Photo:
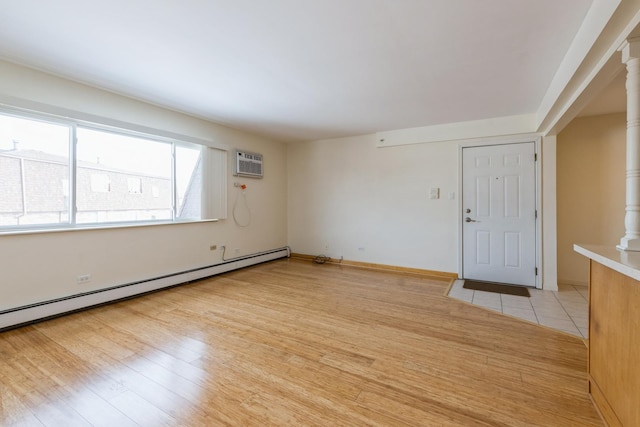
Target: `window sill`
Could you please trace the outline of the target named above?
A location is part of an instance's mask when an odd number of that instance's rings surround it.
[[[12,235],[35,234],[54,233],[80,231],[89,231],[127,228],[150,227],[155,227],[186,224],[193,224],[217,222],[220,219],[208,219],[204,220],[167,221],[142,222],[132,223],[131,222],[81,225],[71,226],[52,227],[15,229],[5,230],[0,230],[0,236]]]

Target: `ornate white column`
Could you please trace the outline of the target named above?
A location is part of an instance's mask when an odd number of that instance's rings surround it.
[[[626,234],[621,239],[619,249],[630,251],[640,251],[640,38],[628,39],[622,47],[622,61],[626,64],[627,70],[626,88],[627,100],[627,129],[626,152],[626,205],[625,224]]]

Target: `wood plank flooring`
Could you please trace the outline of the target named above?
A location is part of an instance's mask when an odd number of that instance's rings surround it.
[[[0,425],[10,426],[392,426],[602,426],[587,393],[586,364],[587,352],[582,340],[444,297],[448,282],[441,279],[289,259],[280,260],[29,326],[0,334]]]

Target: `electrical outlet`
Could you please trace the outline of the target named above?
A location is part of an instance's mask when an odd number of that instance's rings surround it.
[[[80,284],[85,284],[90,282],[91,280],[91,275],[89,274],[85,274],[87,275],[81,275],[77,276],[77,283]]]
[[[210,251],[218,250],[217,249],[217,245],[211,245],[210,247]]]

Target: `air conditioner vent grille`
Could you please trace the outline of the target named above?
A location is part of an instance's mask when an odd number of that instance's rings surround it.
[[[241,176],[259,178],[263,178],[263,158],[262,154],[253,153],[237,150],[235,153],[235,166],[234,175]]]

